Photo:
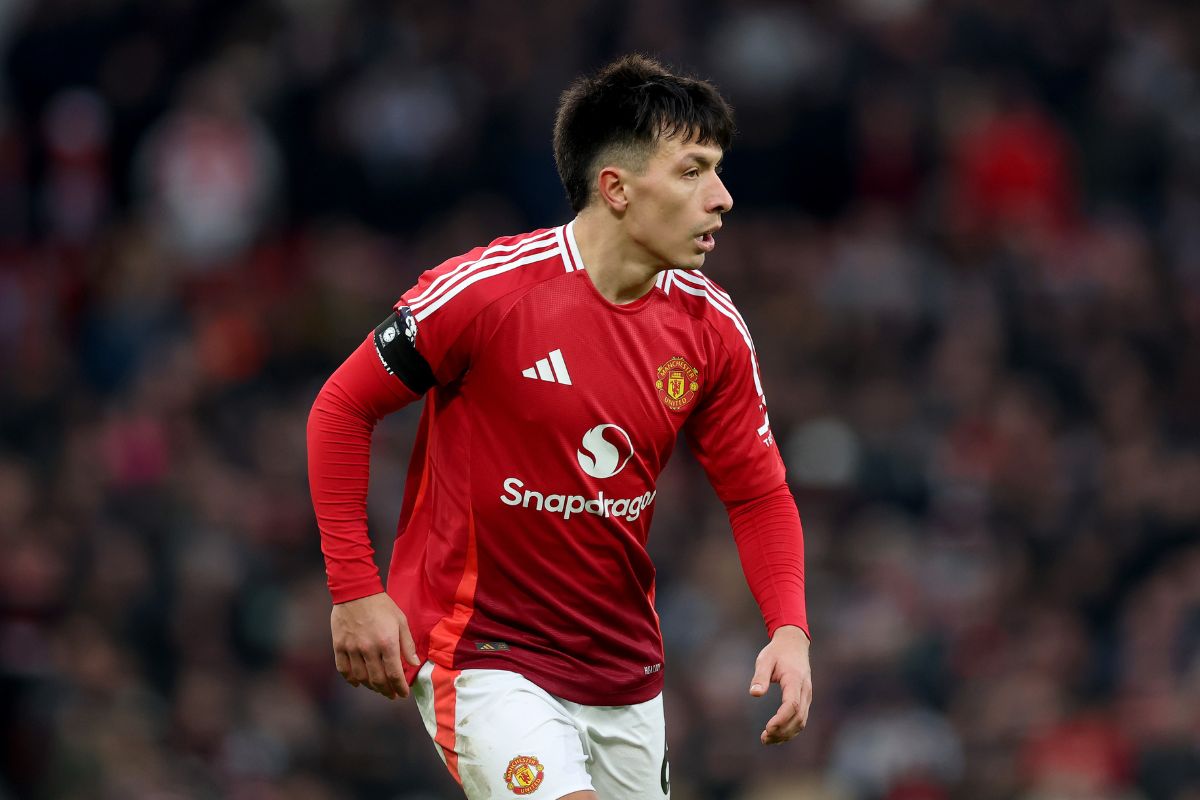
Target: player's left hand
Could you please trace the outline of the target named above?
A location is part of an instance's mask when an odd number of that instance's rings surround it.
[[[813,692],[809,656],[809,638],[799,627],[787,625],[777,629],[771,641],[758,655],[749,692],[753,697],[762,697],[766,693],[770,683],[779,683],[782,690],[782,703],[775,715],[768,721],[759,739],[764,744],[780,744],[793,738],[806,726]]]

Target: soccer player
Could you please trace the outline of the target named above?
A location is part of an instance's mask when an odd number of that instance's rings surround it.
[[[771,638],[754,665],[749,694],[762,697],[771,682],[781,684],[783,702],[760,734],[763,744],[786,742],[805,726],[811,696],[801,525],[769,423],[754,345],[728,294],[700,271],[732,200],[718,173],[734,130],[731,109],[710,83],[672,74],[650,59],[630,55],[573,84],[561,98],[554,131],[554,157],[576,217],[566,225],[498,239],[427,271],[321,389],[307,426],[310,482],[333,601],[331,624],[336,668],[346,680],[394,699],[412,693],[445,765],[471,799],[537,794],[546,798],[661,798],[670,794],[662,705],[663,647],[654,600],[654,570],[645,548],[656,497],[655,485],[681,430],[726,507],[744,570]],[[384,594],[367,534],[366,500],[371,432],[379,418],[425,396]]]

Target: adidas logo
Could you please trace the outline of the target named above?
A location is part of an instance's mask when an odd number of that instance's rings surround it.
[[[529,379],[560,383],[564,385],[573,385],[560,349],[555,349],[549,353],[547,358],[538,359],[535,366],[523,370],[522,375]]]

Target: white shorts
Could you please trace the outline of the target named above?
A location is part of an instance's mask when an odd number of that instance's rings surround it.
[[[428,662],[423,665],[413,686],[413,694],[425,725],[451,775],[460,783],[469,800],[486,800],[527,796],[552,800],[574,791],[595,790],[602,800],[662,800],[670,796],[662,699],[660,695],[640,704],[624,706],[588,706],[567,701],[550,694],[515,672],[483,669],[448,670]]]

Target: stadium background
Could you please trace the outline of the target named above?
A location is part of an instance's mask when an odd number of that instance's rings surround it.
[[[816,2],[385,2],[352,0],[4,0],[0,23],[0,798],[431,798],[455,796],[413,709],[344,685],[332,669],[324,576],[306,488],[303,426],[317,387],[424,268],[495,236],[567,219],[548,144],[556,97],[573,76],[623,51],[642,50],[716,80],[737,108],[741,132],[724,173],[737,204],[706,269],[735,296],[760,346],[772,419],[805,523],[816,698],[808,730],[787,747],[763,749],[756,736],[774,706],[745,695],[763,628],[740,574],[723,511],[689,457],[678,455],[660,485],[652,541],[668,655],[667,705],[674,797],[740,800],[1195,800],[1200,797],[1200,157],[1200,6],[1181,0],[851,0]],[[373,459],[371,521],[377,542],[391,538],[416,410],[381,425]]]

